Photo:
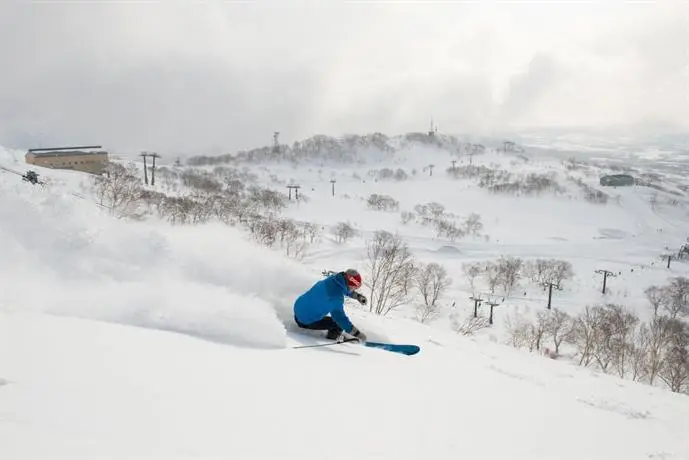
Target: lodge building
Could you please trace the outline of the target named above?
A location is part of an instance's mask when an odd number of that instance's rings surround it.
[[[101,146],[78,146],[76,147],[38,148],[28,150],[25,156],[26,163],[47,168],[74,170],[94,174],[102,174],[109,162],[107,151],[103,150]]]

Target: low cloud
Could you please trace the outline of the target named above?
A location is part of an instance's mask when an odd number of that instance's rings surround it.
[[[0,144],[25,148],[51,144],[97,143],[124,150],[155,149],[168,152],[230,151],[269,143],[277,130],[285,143],[318,133],[424,131],[432,116],[443,132],[504,130],[517,126],[553,126],[689,124],[689,60],[687,56],[689,29],[683,21],[689,5],[660,6],[653,4],[604,7],[581,5],[526,5],[368,4],[327,1],[288,5],[284,3],[4,3],[0,12]]]

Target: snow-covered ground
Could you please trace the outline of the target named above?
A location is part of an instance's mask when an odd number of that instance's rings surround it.
[[[533,358],[501,346],[454,339],[425,343],[423,353],[412,358],[351,345],[339,348],[262,350],[232,347],[175,334],[76,319],[4,313],[0,322],[0,356],[4,386],[0,387],[0,453],[7,459],[195,458],[290,459],[380,458],[399,459],[437,458],[508,459],[609,459],[688,458],[689,398],[547,360]],[[418,332],[394,325],[399,335],[420,340]]]
[[[316,337],[297,333],[290,320],[293,299],[319,278],[321,269],[364,268],[366,238],[380,228],[401,233],[418,259],[443,263],[454,281],[443,302],[466,312],[472,307],[461,264],[506,256],[560,258],[573,262],[575,276],[556,297],[553,304],[573,314],[589,303],[620,302],[645,312],[644,288],[689,272],[680,262],[668,270],[658,256],[686,240],[686,205],[648,204],[654,191],[643,187],[605,189],[612,196],[606,206],[584,202],[573,182],[559,196],[522,197],[490,195],[467,180],[451,180],[443,173],[453,158],[447,152],[418,148],[376,163],[343,166],[269,164],[250,167],[263,184],[299,183],[309,200],[291,204],[285,215],[323,225],[324,233],[300,261],[255,244],[244,231],[217,223],[194,226],[173,226],[155,219],[134,222],[113,218],[90,199],[81,199],[83,174],[40,169],[51,185],[33,187],[10,172],[0,171],[0,459],[92,458],[311,458],[634,459],[689,459],[689,397],[502,345],[503,320],[512,312],[533,312],[545,307],[545,293],[526,287],[498,308],[495,326],[474,337],[457,336],[442,320],[425,325],[414,320],[411,310],[381,318],[348,303],[351,319],[373,339],[420,344],[422,353],[408,357],[348,344],[322,348],[292,349],[295,345],[317,343]],[[431,229],[412,223],[402,225],[399,212],[367,211],[364,200],[372,193],[387,194],[398,200],[402,211],[435,200],[460,217],[477,212],[482,218],[485,234],[452,242],[435,237]],[[564,174],[560,159],[527,153],[526,163],[498,153],[474,156],[472,164]],[[418,171],[405,182],[373,181],[367,171],[384,167]],[[345,244],[336,244],[328,227],[347,220],[362,233]],[[24,172],[20,152],[0,151],[0,166]],[[609,281],[609,294],[602,296],[597,268],[621,273]],[[332,197],[330,178],[336,178],[336,195]],[[436,164],[432,177],[425,166]],[[598,180],[581,174],[592,185]]]

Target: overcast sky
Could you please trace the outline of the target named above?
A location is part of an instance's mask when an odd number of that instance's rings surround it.
[[[244,2],[140,1],[103,2],[3,0],[0,11],[0,145],[20,148],[61,144],[101,144],[113,149],[204,152],[243,149],[269,144],[274,131],[281,131],[280,140],[288,143],[319,133],[334,135],[380,131],[390,134],[426,130],[432,116],[442,133],[483,133],[526,126],[689,126],[689,4],[680,0],[629,4],[619,1],[549,3],[449,2],[362,2],[289,0]]]

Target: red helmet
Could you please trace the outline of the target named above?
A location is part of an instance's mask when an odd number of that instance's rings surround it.
[[[362,278],[360,274],[355,269],[349,269],[344,272],[344,276],[348,286],[350,289],[355,290],[361,287],[362,283]]]

